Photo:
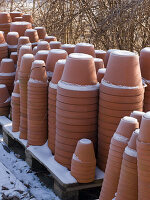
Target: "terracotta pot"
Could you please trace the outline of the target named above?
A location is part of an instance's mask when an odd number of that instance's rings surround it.
[[[5,12],[1,12],[0,15],[0,24],[10,23],[11,22],[11,18],[9,13]]]
[[[23,36],[18,39],[18,43],[17,52],[19,56],[19,51],[22,46],[25,45],[31,47],[31,44],[29,40],[29,37]]]
[[[146,143],[150,143],[150,137],[148,133],[149,127],[150,122],[149,124],[150,118],[150,112],[145,113],[142,117],[142,119],[140,129],[139,140],[142,142]]]
[[[15,68],[13,60],[8,58],[4,58],[6,59],[2,59],[0,69],[0,73],[11,73],[15,72]],[[15,75],[16,74],[12,75],[15,76]],[[10,75],[11,77],[11,74]]]
[[[35,27],[35,31],[36,29],[39,37],[39,39],[45,40],[44,39],[47,35],[45,27]]]
[[[96,69],[96,73],[97,73],[99,69],[104,68],[104,64],[102,59],[96,58],[94,58],[95,67]]]
[[[108,61],[111,53],[112,53],[118,50],[119,49],[109,49],[106,53],[104,61],[104,66],[107,67]]]
[[[142,49],[140,53],[140,64],[142,76],[144,79],[149,80],[150,78],[150,71],[148,67],[148,63],[150,62],[149,54],[150,56],[150,47],[146,47]]]
[[[37,30],[33,29],[26,29],[26,30],[24,35],[28,37],[29,37],[30,42],[33,43],[37,43],[39,40],[38,34]]]
[[[103,78],[106,72],[106,68],[102,68],[98,70],[97,73],[97,79],[100,84],[101,82],[101,81]]]
[[[139,124],[139,126],[140,126],[142,118],[145,113],[143,112],[138,111],[134,111],[129,115],[132,117],[136,118],[138,120]]]
[[[35,60],[42,60],[46,63],[47,58],[49,51],[47,50],[41,50],[37,52],[35,56]]]
[[[23,14],[22,19],[23,17],[23,21],[26,21],[31,23],[32,25],[33,23],[33,19],[31,15],[29,14]]]
[[[19,76],[29,79],[30,74],[31,70],[32,62],[34,61],[34,57],[33,54],[25,54],[22,56],[21,63],[19,71]]]
[[[57,41],[57,38],[54,36],[45,36],[45,39],[43,39],[49,43],[52,41]]]
[[[72,53],[74,53],[75,47],[75,45],[71,44],[63,44],[62,46],[61,44],[61,49],[65,50],[68,54],[68,55]]]
[[[63,74],[61,80],[66,82],[69,83],[77,84],[82,85],[93,85],[97,84],[97,80],[95,67],[94,64],[94,60],[92,57],[92,56],[84,54],[83,54],[74,53],[69,55],[66,61],[66,63]]]
[[[10,102],[9,100],[8,102],[7,104],[7,99],[8,101],[10,97],[9,92],[8,94],[8,90],[6,86],[7,85],[1,84],[0,85],[0,104],[4,106],[0,106],[3,107],[5,106],[5,103],[7,107],[10,103]]]
[[[4,32],[2,31],[0,31],[0,44],[2,44],[6,42],[4,36]]]
[[[50,41],[50,48],[53,49],[61,49],[61,42],[57,41]]]
[[[120,121],[120,117],[114,117],[110,116],[100,113],[99,114],[99,120],[101,120],[108,123],[112,123],[118,125]]]
[[[95,50],[96,59],[97,58],[99,58],[103,60],[103,62],[104,62],[106,54],[106,51],[100,50]]]
[[[20,22],[21,21],[22,23],[23,19],[22,17],[15,17],[14,20],[16,22]]]
[[[18,56],[17,52],[11,52],[10,56],[10,60],[11,58],[13,60],[15,65],[16,65],[17,64]],[[17,66],[15,66],[15,67],[16,67]]]
[[[40,50],[50,50],[50,46],[48,42],[46,41],[40,41],[41,42],[38,42],[37,48],[38,52]]]
[[[77,53],[81,53],[88,54],[94,57],[95,57],[95,54],[94,45],[87,43],[77,43],[75,47],[75,48],[74,52]]]
[[[127,51],[121,51],[117,50],[119,51],[115,51],[112,53],[110,55],[109,61],[107,67],[107,72],[105,73],[104,80],[115,85],[127,86],[134,87],[138,86],[140,87],[142,86],[142,82],[140,69],[139,62],[139,56],[134,53]],[[128,76],[128,78],[125,77],[124,74],[127,74]],[[122,67],[120,71],[120,63]],[[132,78],[129,77],[130,75]],[[121,79],[119,78],[122,77]]]
[[[17,17],[21,17],[22,15],[22,13],[20,12],[10,12],[10,17],[11,15],[12,22],[14,22],[14,18]]]
[[[10,27],[10,31],[13,32],[14,31],[19,33],[19,36],[23,36],[26,30],[27,29],[31,29],[32,27],[31,23],[27,22],[12,22]]]

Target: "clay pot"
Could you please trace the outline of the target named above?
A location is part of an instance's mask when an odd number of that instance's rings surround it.
[[[66,59],[67,55],[67,52],[65,50],[53,49],[54,50],[50,50],[47,58],[46,65],[46,69],[49,81],[50,80],[51,80],[54,70],[56,62],[60,59]]]
[[[2,84],[0,84],[0,115],[3,116],[3,115],[7,117],[8,117],[8,116],[10,112],[10,99],[11,101],[10,96],[7,89],[6,85]]]
[[[45,27],[35,27],[35,31],[36,29],[40,40],[44,40],[44,39],[47,35]]]
[[[104,68],[104,64],[102,59],[96,58],[94,58],[95,67],[96,69],[96,73],[97,73],[99,69]]]
[[[87,43],[77,43],[75,47],[75,48],[74,52],[77,53],[81,53],[88,54],[94,57],[95,57],[95,54],[94,45]]]
[[[100,50],[95,50],[96,59],[97,58],[99,58],[103,60],[103,62],[104,62],[106,54],[106,51]]]
[[[4,36],[4,32],[2,31],[0,31],[0,44],[6,43]]]
[[[142,142],[146,143],[150,143],[150,138],[148,133],[149,127],[150,113],[150,112],[145,113],[142,117],[142,119],[140,129],[139,140]]]
[[[106,72],[106,68],[100,68],[97,72],[97,79],[100,84],[101,82],[101,81],[103,78]]]
[[[38,41],[37,50],[37,51],[42,50],[50,50],[50,46],[48,42],[46,41],[40,41],[39,43]]]
[[[17,66],[18,55],[17,52],[11,52],[10,56],[10,60],[11,58],[14,62],[16,68]]]
[[[57,41],[51,41],[50,44],[50,48],[53,49],[61,49],[61,42]]]
[[[47,58],[49,51],[47,50],[41,50],[37,52],[35,56],[35,60],[42,60],[46,63]]]
[[[10,12],[10,15],[13,23],[15,21],[14,18],[17,17],[21,17],[22,15],[22,13],[20,12]]]
[[[14,22],[18,22],[23,21],[23,18],[21,17],[15,17],[14,20]]]
[[[150,61],[149,54],[150,56],[150,47],[146,47],[142,49],[140,53],[140,64],[142,77],[147,80],[149,80],[150,78],[150,71],[148,65],[148,64]]]
[[[116,52],[114,51],[118,51],[118,49],[109,49],[106,53],[104,61],[104,66],[107,67],[108,61],[111,53]]]
[[[115,85],[128,86],[133,87],[137,86],[141,87],[142,86],[142,82],[140,69],[139,62],[139,56],[134,53],[127,51],[118,51],[114,51],[112,54],[111,52],[109,60],[107,67],[107,72],[105,73],[104,80]],[[128,76],[128,78],[125,77],[124,74],[127,74]],[[121,65],[121,70],[119,70],[120,68],[120,63]],[[130,75],[132,78],[129,77]],[[127,64],[128,62],[128,66]],[[117,78],[118,76],[118,80]],[[121,77],[123,78],[120,78]]]
[[[27,29],[31,29],[32,27],[31,23],[27,22],[12,22],[10,27],[10,31],[13,32],[18,32],[19,34],[19,36],[24,36],[24,34],[26,30]]]
[[[52,41],[57,41],[57,38],[54,36],[45,36],[45,39],[43,39],[49,43]]]
[[[9,13],[5,12],[1,12],[0,15],[0,24],[10,23],[11,22],[11,18]]]
[[[33,24],[33,19],[31,15],[29,14],[23,14],[22,19],[23,17],[23,21],[26,21],[32,24]]]
[[[32,47],[35,47],[36,46],[38,41],[39,41],[38,33],[37,30],[33,29],[26,29],[25,34],[25,36],[29,37],[30,42],[32,43]]]
[[[71,44],[63,44],[62,46],[61,44],[61,49],[65,50],[68,54],[68,55],[72,53],[74,53],[75,47],[75,45]]]
[[[81,85],[93,85],[97,84],[97,80],[95,67],[94,64],[94,60],[92,57],[92,56],[84,54],[83,54],[74,53],[69,55],[66,61],[66,66],[65,64],[64,72],[62,76],[61,80],[67,82],[67,83],[71,83]],[[81,74],[82,78],[80,76]]]
[[[17,52],[19,56],[19,52],[20,48],[24,45],[29,46],[31,46],[31,44],[29,38],[30,37],[23,36],[19,38],[18,41],[18,43]]]
[[[136,118],[138,120],[139,124],[139,126],[140,126],[142,118],[145,113],[143,112],[138,111],[134,111],[129,115],[132,117]]]

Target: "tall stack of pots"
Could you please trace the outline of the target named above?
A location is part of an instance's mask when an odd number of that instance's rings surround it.
[[[22,36],[18,39],[18,43],[17,52],[19,56],[19,51],[22,46],[26,45],[27,46],[31,46],[31,44],[29,38],[30,37]]]
[[[96,144],[97,130],[97,120],[99,84],[97,82],[96,72],[93,57],[89,55],[80,53],[73,53],[68,56],[66,62],[62,76],[61,80],[58,83],[57,91],[56,112],[56,129],[55,152],[55,159],[61,164],[66,167],[70,169],[72,156],[75,150],[77,143],[79,139],[84,138],[91,139],[95,145]]]
[[[7,35],[7,41],[9,54],[10,56],[11,52],[16,52],[17,50],[17,48],[19,36],[18,32],[9,32]]]
[[[106,163],[109,150],[109,145],[112,137],[122,117],[130,114],[133,110],[142,111],[143,109],[144,88],[142,82],[140,67],[139,62],[139,58],[137,54],[131,52],[120,50],[114,50],[110,55],[109,60],[107,65],[107,69],[103,79],[102,80],[100,85],[99,102],[99,110],[98,145],[98,166],[103,170],[105,170]],[[104,159],[103,154],[104,148],[106,153]]]
[[[38,41],[39,43],[39,38],[37,30],[33,29],[26,29],[25,34],[24,35],[28,37],[29,37],[30,42],[31,42],[32,47],[33,49],[36,45],[37,47]]]
[[[0,12],[0,30],[4,32],[4,35],[6,39],[7,34],[10,30],[11,18],[9,13],[5,12]]]
[[[26,29],[32,29],[32,27],[31,23],[27,22],[12,22],[10,28],[10,32],[18,32],[19,36],[24,36]]]

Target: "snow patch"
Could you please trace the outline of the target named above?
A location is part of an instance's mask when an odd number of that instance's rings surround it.
[[[7,86],[4,84],[0,84],[0,88],[5,88]]]
[[[114,133],[113,138],[114,139],[120,142],[127,143],[128,143],[129,139],[117,133]]]
[[[50,41],[50,44],[61,44],[61,42],[57,41]]]
[[[36,54],[36,55],[40,54],[41,55],[48,55],[49,51],[50,50],[39,50]]]
[[[97,54],[102,54],[107,52],[103,50],[102,50],[95,50],[96,55]]]
[[[77,59],[90,60],[94,58],[90,55],[82,53],[72,53],[67,57]]]
[[[127,146],[125,149],[125,153],[130,156],[133,157],[137,157],[137,151],[133,149],[131,149],[131,148]]]
[[[4,60],[3,58],[1,62],[3,63],[8,62],[6,63],[10,62],[13,62],[13,59],[8,58],[4,58]]]
[[[62,47],[69,48],[75,48],[76,45],[72,44],[63,44]]]
[[[114,50],[116,51],[112,51],[110,57],[112,54],[116,56],[126,57],[131,56],[132,57],[138,55],[136,53],[124,50]]]
[[[14,36],[18,36],[18,32],[10,32],[6,35]]]
[[[98,73],[105,73],[106,72],[106,68],[102,68],[98,70]]]
[[[66,64],[66,59],[60,59],[55,63],[58,64]]]
[[[53,49],[48,52],[52,53],[57,54],[62,54],[66,53],[66,51],[62,49]],[[52,42],[53,42],[53,41],[52,40]]]
[[[83,138],[83,140],[82,138],[79,142],[83,144],[91,144],[91,140]]]
[[[77,43],[76,46],[81,46],[94,47],[94,45],[89,43]]]
[[[99,58],[94,58],[94,62],[103,62],[103,60]]]
[[[53,76],[53,72],[49,71],[47,71],[47,75],[48,77],[52,77]]]
[[[10,73],[0,73],[0,76],[15,76],[16,72],[12,72]]]
[[[8,47],[7,43],[2,43],[4,44],[0,44],[0,47]]]
[[[16,93],[12,93],[13,98],[14,97],[18,97],[19,99],[20,95],[21,94]]]
[[[45,84],[45,82],[38,80],[37,80],[30,78],[28,82],[33,83],[35,83],[38,84],[36,83],[41,84]]]
[[[127,121],[127,122],[135,124],[136,123],[138,123],[138,120],[137,119],[133,117],[126,116],[121,119],[122,120]]]
[[[51,82],[49,83],[49,87],[57,90],[57,88],[58,84],[55,84]]]

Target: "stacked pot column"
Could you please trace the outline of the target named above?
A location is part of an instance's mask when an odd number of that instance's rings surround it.
[[[136,140],[138,136],[139,132],[139,129],[136,129],[133,133],[129,141],[128,145],[125,149],[124,153],[123,154],[123,158],[122,162],[120,176],[117,191],[116,200],[121,200],[128,199],[137,200],[138,198],[138,182],[137,163],[137,157],[136,144]]]
[[[140,65],[141,69],[142,77],[147,86],[145,89],[144,98],[144,105],[143,110],[146,112],[150,110],[150,47],[145,47],[147,48],[142,49],[140,53]]]
[[[17,48],[19,36],[18,32],[9,32],[7,35],[7,41],[9,54],[10,56],[11,52],[16,52],[17,50]]]
[[[32,63],[34,60],[34,56],[31,54],[26,54],[22,56],[21,63],[19,71],[19,78],[20,96],[20,138],[23,139],[27,139],[27,129],[28,125],[27,122],[28,118],[27,113],[27,84],[30,76],[30,72],[32,64]]]
[[[11,18],[9,13],[5,12],[0,12],[0,30],[4,32],[4,35],[6,39],[7,34],[10,30]]]
[[[22,46],[26,45],[27,46],[31,46],[31,44],[29,38],[30,37],[22,36],[18,39],[18,41],[17,52],[19,56],[19,51]]]
[[[137,119],[131,117],[127,117],[122,118],[117,129],[112,138],[111,141],[108,157],[108,161],[106,156],[106,161],[107,163],[103,182],[99,200],[112,200],[114,197],[117,190],[120,174],[122,159],[123,153],[134,130],[138,128],[139,126]],[[107,149],[106,151],[104,147],[104,152],[107,156]],[[107,147],[105,144],[104,145]],[[108,147],[109,149],[109,144]]]
[[[13,92],[11,97],[11,101],[12,115],[12,130],[13,132],[17,132],[19,131],[20,123],[20,93],[19,84],[19,80],[15,82],[15,84]]]
[[[10,28],[10,32],[18,32],[19,36],[24,36],[26,29],[32,29],[32,27],[31,23],[27,22],[12,22]]]
[[[25,32],[25,36],[29,37],[29,39],[31,43],[33,49],[35,46],[37,46],[37,45],[39,41],[39,37],[37,31],[38,30],[32,29],[27,29]]]
[[[45,27],[35,27],[35,29],[37,32],[40,40],[44,40],[44,39],[46,36],[47,35]]]
[[[5,84],[0,84],[0,116],[4,116],[8,117],[8,116],[10,113],[10,103],[11,99],[7,88]]]
[[[8,46],[5,40],[4,35],[2,31],[0,31],[0,62],[3,58],[7,58],[8,56]]]
[[[50,83],[49,82],[48,99],[48,145],[54,155],[55,152],[55,144],[56,126],[56,104],[57,86],[58,82],[61,78],[64,68],[66,62],[65,58],[64,60],[59,60],[56,62],[54,71],[52,79]]]
[[[97,82],[96,72],[93,57],[89,55],[80,53],[73,53],[68,56],[66,62],[61,80],[59,81],[57,90],[56,113],[56,129],[55,152],[55,159],[64,166],[70,169],[72,156],[75,150],[76,145],[78,140],[82,138],[86,138],[92,140],[94,144],[96,143],[97,129],[97,113],[99,85]]]
[[[42,145],[46,142],[47,138],[47,105],[48,85],[46,72],[45,65],[44,61],[40,60],[35,60],[32,65],[30,78],[28,82],[28,144],[31,145]]]
[[[5,84],[6,84],[8,90],[10,94],[10,96],[12,92],[14,87],[14,83],[16,71],[15,66],[13,60],[8,58],[3,58],[5,59],[2,59],[0,67],[0,83]]]
[[[137,153],[138,173],[138,199],[141,200],[146,200],[150,199],[149,185],[150,185],[150,147],[150,136],[149,132],[150,128],[150,112],[147,112],[147,113],[143,115],[141,123],[139,136],[137,140]]]
[[[51,50],[50,50],[47,58],[46,65],[46,69],[47,73],[48,81],[51,81],[53,74],[56,62],[60,59],[66,59],[66,58],[68,55],[66,51],[65,50],[57,49],[53,49]]]
[[[105,170],[110,141],[118,125],[120,120],[123,116],[130,115],[133,110],[142,111],[143,107],[143,102],[144,88],[143,88],[141,75],[139,63],[139,56],[134,53],[126,51],[120,51],[115,50],[114,52],[110,54],[110,57],[107,65],[107,69],[103,79],[102,80],[100,85],[99,106],[99,118],[98,141],[98,166],[103,170]],[[104,148],[105,150],[105,156],[104,153]]]

